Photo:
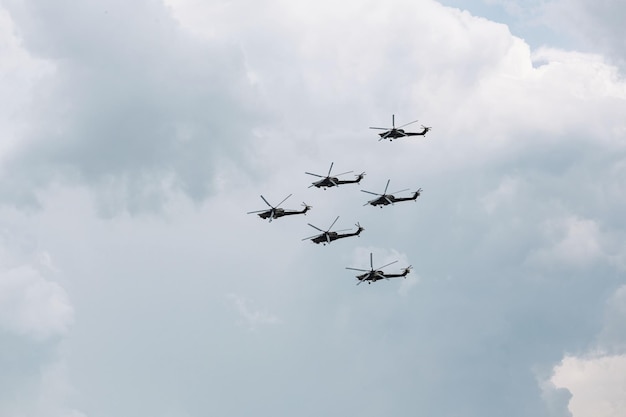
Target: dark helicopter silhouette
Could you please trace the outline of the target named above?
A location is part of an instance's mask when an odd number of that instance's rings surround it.
[[[364,206],[368,204],[374,206],[383,206],[396,203],[396,202],[409,201],[413,200],[414,202],[421,194],[422,190],[420,187],[417,191],[413,192],[413,196],[409,197],[396,197],[392,194],[403,192],[409,190],[407,189],[397,191],[393,193],[387,194],[387,190],[390,180],[388,180],[383,194],[375,193],[370,191],[362,190],[361,191],[366,193],[375,195],[379,196],[378,198],[371,200],[364,204]]]
[[[373,265],[373,256],[370,252],[370,270],[354,268],[350,267],[346,267],[346,269],[359,271],[363,271],[364,273],[356,276],[357,280],[358,280],[357,285],[361,284],[361,283],[366,281],[370,284],[379,280],[393,278],[402,277],[406,277],[412,267],[411,265],[403,269],[401,273],[397,274],[385,274],[381,269],[398,262],[397,260],[380,267],[374,268]]]
[[[359,223],[356,224],[357,228],[356,232],[351,233],[347,233],[341,234],[340,232],[350,229],[344,229],[336,231],[330,231],[330,230],[336,222],[340,216],[337,217],[326,231],[323,230],[309,223],[308,225],[323,233],[302,239],[303,241],[309,239],[317,244],[321,243],[326,244],[338,239],[354,236],[359,236],[364,229]]]
[[[246,214],[258,214],[258,216],[264,219],[269,219],[269,223],[274,219],[285,216],[289,215],[302,214],[306,214],[306,212],[312,208],[312,207],[303,202],[304,209],[299,211],[295,210],[288,210],[278,207],[289,198],[293,194],[290,194],[277,205],[276,207],[271,205],[262,195],[260,196],[263,200],[270,208],[270,209],[254,211],[249,212]]]
[[[304,172],[306,174],[322,178],[322,179],[312,183],[309,187],[310,188],[314,186],[318,188],[322,188],[325,189],[331,187],[338,186],[342,184],[358,183],[362,180],[365,175],[364,172],[356,176],[356,179],[352,180],[340,180],[336,177],[346,174],[353,172],[354,171],[349,171],[339,174],[337,174],[331,178],[330,174],[333,167],[334,162],[331,163],[328,173],[325,177],[321,175],[308,172]]]
[[[392,128],[370,127],[370,129],[385,130],[385,132],[379,134],[380,137],[379,140],[388,139],[391,141],[397,138],[411,136],[424,136],[433,128],[422,125],[423,130],[420,132],[407,132],[402,128],[418,121],[418,120],[413,121],[405,124],[396,128],[395,125],[395,115],[392,115]]]

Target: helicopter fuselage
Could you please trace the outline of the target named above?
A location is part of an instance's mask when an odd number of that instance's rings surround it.
[[[325,245],[326,244],[338,239],[350,237],[354,236],[358,236],[365,229],[359,225],[361,224],[357,224],[358,227],[356,232],[350,233],[340,233],[333,231],[328,231],[321,234],[310,239],[312,241],[317,244],[321,243]]]
[[[396,138],[408,136],[407,135],[403,129],[392,129],[386,132],[380,133],[379,132],[379,136],[382,138]]]
[[[384,279],[384,275],[383,271],[377,270],[375,271],[369,271],[363,274],[359,275],[357,275],[357,279],[360,281],[364,281],[373,282]]]
[[[334,177],[327,177],[323,179],[312,184],[316,187],[319,188],[327,188],[336,186],[340,183],[339,182],[338,178]]]
[[[403,129],[392,129],[383,133],[379,133],[380,139],[395,139],[403,137],[414,136],[425,136],[431,128],[429,127],[425,127],[421,132],[407,132]]]
[[[412,197],[396,197],[390,194],[388,195],[383,195],[376,199],[369,202],[370,205],[375,206],[384,206],[398,202],[415,200],[419,197],[421,193],[421,189],[414,192]]]

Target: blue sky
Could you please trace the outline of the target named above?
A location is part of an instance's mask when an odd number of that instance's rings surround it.
[[[626,388],[625,270],[626,142],[623,19],[626,8],[617,2],[408,1],[374,2],[195,1],[74,2],[0,1],[0,92],[4,98],[0,111],[0,416],[25,417],[324,415],[400,416],[623,417]],[[364,206],[370,196],[360,190],[381,191],[389,179],[392,190],[424,188],[419,200],[381,208]],[[425,136],[381,142],[369,127],[390,125],[393,113],[397,125],[414,120],[434,128]],[[338,229],[365,226],[362,235],[323,246],[302,239],[313,233],[307,222],[323,228],[339,216]],[[356,286],[355,274],[345,267],[368,267],[370,254],[392,274],[412,264],[408,277]],[[319,191],[305,172],[325,173],[332,162],[335,172],[367,173],[361,184]],[[246,212],[265,208],[260,195],[275,204],[291,193],[284,208],[313,207],[309,213],[268,222]]]

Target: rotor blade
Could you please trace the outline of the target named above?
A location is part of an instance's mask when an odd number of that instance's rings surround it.
[[[288,199],[292,194],[289,194],[286,198],[281,201],[277,206],[278,207]]]
[[[382,196],[382,194],[376,193],[369,191],[363,190],[359,190],[362,192],[363,192],[374,195],[381,196]]]
[[[350,267],[346,267],[346,269],[351,270],[359,271],[364,272],[369,272],[369,270],[363,269],[354,268]]]
[[[269,207],[274,208],[271,204],[269,204],[267,200],[261,195],[261,197],[263,200]]]
[[[373,253],[370,253],[370,264],[372,272],[374,270],[373,265]]]
[[[309,223],[307,223],[308,225],[321,232],[325,232],[325,231]]]
[[[390,128],[373,127],[368,127],[371,129],[384,130],[390,130]]]
[[[399,128],[401,128],[417,122],[419,120],[413,120],[415,121],[410,122],[398,127]]]
[[[392,125],[395,130],[395,116],[396,115],[392,114]]]
[[[401,190],[393,192],[394,193],[389,193],[391,194],[395,194],[400,193],[402,192],[407,191],[410,189],[408,188]]]
[[[327,176],[330,176],[330,173],[334,164],[334,162],[331,162],[331,163]]]
[[[389,178],[388,180],[383,194],[386,194],[387,192],[387,190],[390,180]]]
[[[306,174],[322,178],[323,178],[325,177],[321,175],[308,172],[305,172],[305,174]]]
[[[302,241],[312,239],[322,235],[318,234],[315,234],[317,235],[313,235],[302,239]]]
[[[260,210],[247,212],[247,214],[252,214],[257,213],[269,211],[266,209],[262,209],[264,210]]]
[[[382,269],[395,263],[399,261],[396,261],[398,260],[394,261],[380,267],[375,268],[377,269]]]
[[[338,219],[339,217],[338,215],[336,219],[335,219],[327,230],[333,229],[332,228]]]
[[[341,229],[339,230],[333,231],[337,233],[341,232],[344,232],[352,229]]]
[[[336,174],[335,177],[336,177],[346,174],[351,173],[354,171],[352,170],[350,171],[345,172],[338,174]]]

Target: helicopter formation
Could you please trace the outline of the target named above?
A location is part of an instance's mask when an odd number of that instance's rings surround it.
[[[328,245],[335,240],[358,236],[366,229],[357,222],[355,232],[346,232],[352,229],[331,230],[340,217],[338,215],[326,230],[320,228],[310,223],[306,223],[320,233],[302,239],[302,241],[309,240],[316,244]],[[345,269],[363,272],[356,276],[358,285],[364,282],[369,284],[380,280],[394,278],[406,278],[412,268],[411,264],[403,269],[401,273],[385,273],[382,269],[398,262],[397,260],[377,268],[373,267],[373,253],[370,253],[370,269],[365,269],[349,267]],[[416,201],[422,192],[421,187],[406,197],[399,197],[395,195],[410,190],[408,189],[387,193],[390,182],[389,178],[382,194],[370,191],[360,190],[377,197],[366,202],[363,206],[369,205],[382,208],[385,206],[407,201]],[[247,214],[257,214],[261,219],[266,219],[270,222],[275,219],[289,215],[306,214],[313,207],[302,202],[303,209],[299,210],[293,209],[287,209],[280,207],[292,194],[290,194],[275,206],[269,203],[263,195],[259,196],[270,209],[265,209],[247,212]],[[309,172],[304,173],[321,179],[312,182],[309,188],[314,187],[324,189],[349,184],[359,184],[365,176],[365,172],[360,173],[350,180],[342,180],[337,177],[354,172],[348,171],[339,174],[331,175],[334,164],[332,161],[326,176]],[[386,138],[390,141],[401,137],[418,136],[424,136],[433,128],[424,126],[422,132],[407,132],[401,128],[417,122],[416,120],[395,128],[395,115],[392,115],[392,128],[386,128],[370,127],[370,129],[386,130],[379,134],[379,141]]]

